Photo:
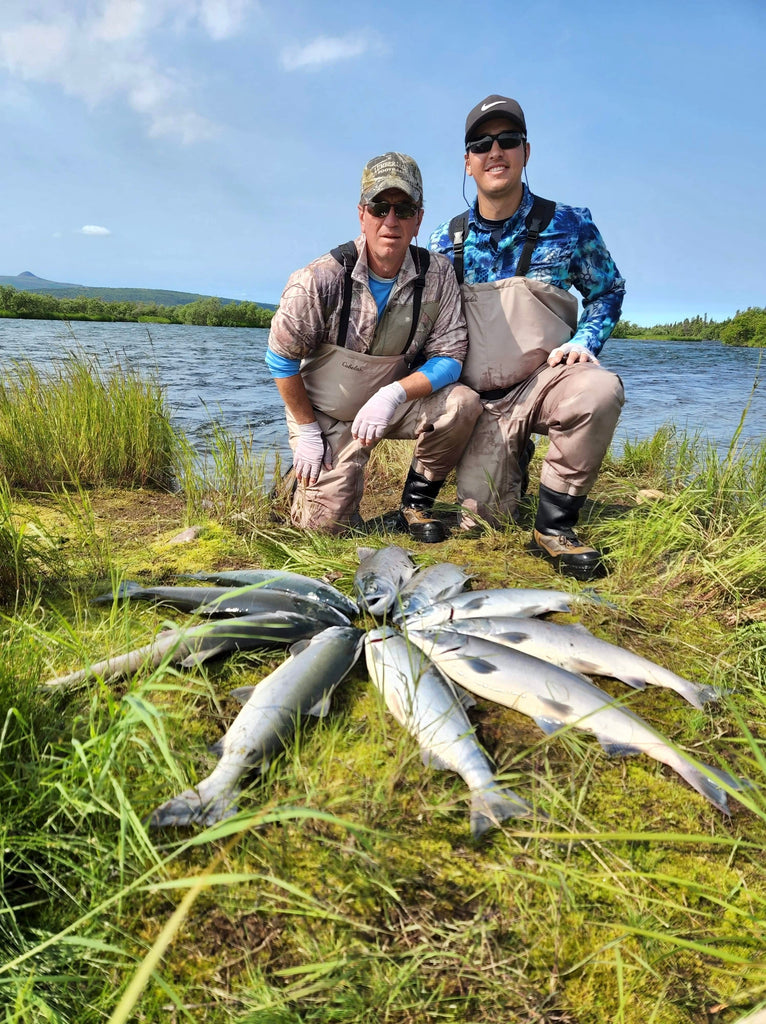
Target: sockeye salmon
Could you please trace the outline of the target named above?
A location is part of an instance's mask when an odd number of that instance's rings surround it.
[[[485,639],[444,631],[408,631],[408,638],[421,648],[447,676],[476,695],[514,709],[532,718],[545,733],[552,734],[566,725],[593,733],[608,754],[626,754],[642,752],[674,769],[698,792],[725,814],[729,813],[725,785],[735,791],[743,788],[743,784],[725,771],[694,760],[672,745],[670,741],[651,725],[583,677],[539,659]]]
[[[353,666],[361,651],[364,632],[351,626],[326,628],[310,640],[295,645],[291,657],[255,686],[246,702],[216,748],[220,758],[214,771],[197,785],[168,800],[150,814],[148,824],[154,827],[197,824],[209,825],[235,813],[240,779],[256,764],[266,765],[270,757],[282,747],[294,730],[297,718],[308,714],[323,715],[327,713],[330,694]]]
[[[369,631],[365,639],[365,656],[370,678],[382,695],[391,714],[419,743],[424,765],[457,772],[471,791],[471,834],[476,838],[509,817],[531,817],[535,810],[513,790],[501,787],[495,779],[493,767],[477,740],[473,728],[453,687],[421,652],[388,627]]]

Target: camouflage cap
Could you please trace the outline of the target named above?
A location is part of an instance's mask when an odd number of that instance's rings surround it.
[[[408,155],[396,152],[389,152],[383,155],[372,158],[365,166],[362,174],[360,203],[364,204],[371,201],[382,192],[388,189],[398,189],[406,193],[414,203],[421,207],[423,200],[423,189],[421,173],[415,161]]]

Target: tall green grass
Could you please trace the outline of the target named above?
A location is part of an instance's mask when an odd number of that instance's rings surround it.
[[[187,517],[191,520],[210,518],[229,526],[244,534],[287,517],[289,509],[289,492],[280,485],[282,473],[281,461],[278,453],[260,451],[252,435],[246,438],[236,436],[221,423],[214,421],[211,449],[201,457],[185,436],[181,440],[176,476],[187,505]]]
[[[431,1024],[733,1024],[743,1013],[766,1002],[766,868],[766,588],[763,507],[766,447],[733,445],[724,455],[669,428],[612,456],[592,497],[588,535],[608,543],[613,572],[595,588],[610,599],[580,613],[589,628],[692,677],[732,689],[719,706],[695,712],[669,691],[628,692],[620,683],[598,681],[686,750],[752,781],[724,819],[673,773],[647,758],[608,759],[592,739],[571,732],[550,738],[512,711],[483,702],[470,714],[502,780],[547,813],[548,820],[510,821],[479,846],[470,840],[467,787],[453,775],[424,768],[416,745],[391,718],[359,663],[335,694],[331,716],[302,726],[266,771],[249,779],[236,816],[204,831],[148,832],[142,822],[156,805],[210,773],[215,762],[207,746],[220,737],[239,710],[229,690],[259,681],[284,659],[282,651],[265,651],[181,671],[167,662],[114,685],[96,679],[70,692],[39,692],[41,680],[147,643],[166,624],[167,612],[145,606],[91,606],[88,587],[105,574],[120,578],[122,552],[115,542],[103,543],[95,515],[83,519],[77,566],[56,566],[65,592],[35,586],[52,569],[55,547],[36,550],[10,490],[0,491],[0,543],[6,528],[15,581],[25,572],[30,582],[0,621],[0,1016],[1,1024],[177,1024]],[[173,458],[189,519],[211,518],[247,562],[329,576],[350,593],[360,539],[307,536],[271,520],[288,506],[268,494],[273,482],[253,444],[220,430],[206,467],[186,448]],[[526,532],[512,527],[470,542],[457,538],[413,552],[418,563],[452,560],[474,572],[474,585],[570,586],[525,552]],[[394,444],[371,460],[369,496],[398,497],[411,450]],[[72,487],[55,499],[65,520],[86,504]],[[638,505],[635,496],[650,487],[664,495]],[[156,564],[148,546],[141,572],[150,577]]]
[[[177,453],[178,438],[171,425],[162,386],[142,378],[137,370],[118,365],[103,370],[96,359],[77,352],[43,372],[29,361],[15,361],[0,379],[0,468],[11,486],[44,492],[70,483],[86,487],[109,485],[130,487],[148,485],[167,486],[172,482]]]

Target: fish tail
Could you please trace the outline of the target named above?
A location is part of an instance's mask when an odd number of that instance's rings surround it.
[[[730,691],[721,691],[710,685],[694,684],[699,702],[698,707],[702,708],[705,704],[718,702],[725,693]]]
[[[733,784],[733,788],[741,788],[735,779],[727,773],[707,765],[698,766],[691,763],[683,762],[677,766],[678,773],[699,793],[725,815],[729,816],[730,812],[726,792],[710,775],[729,784]]]
[[[470,815],[471,834],[474,839],[479,839],[488,831],[494,827],[498,827],[502,821],[512,817],[532,817],[536,814],[535,809],[511,789],[494,786],[472,791]]]
[[[136,596],[145,589],[140,584],[134,581],[122,581],[115,591],[110,591],[93,599],[91,603],[96,604],[107,603],[111,603],[116,599],[127,599]]]
[[[238,812],[234,802],[236,791],[225,790],[209,801],[204,802],[198,790],[189,789],[165,802],[154,810],[145,821],[150,828],[161,828],[175,826],[186,826],[194,824],[211,825]]]

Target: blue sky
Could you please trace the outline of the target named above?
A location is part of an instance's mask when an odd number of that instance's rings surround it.
[[[305,0],[4,0],[0,30],[0,111],[3,154],[0,160],[0,275],[29,270],[44,278],[90,285],[165,288],[276,303],[289,272],[358,232],[356,206],[362,165],[372,156],[394,148],[414,155],[424,174],[426,211],[420,241],[438,224],[461,209],[463,124],[469,108],[491,92],[514,96],[525,109],[532,150],[528,180],[534,192],[574,205],[589,207],[628,286],[623,317],[645,325],[704,313],[718,320],[750,305],[766,306],[766,248],[764,67],[766,10],[763,0],[648,0],[632,5],[596,0],[540,0],[536,4],[432,2],[365,5]]]

